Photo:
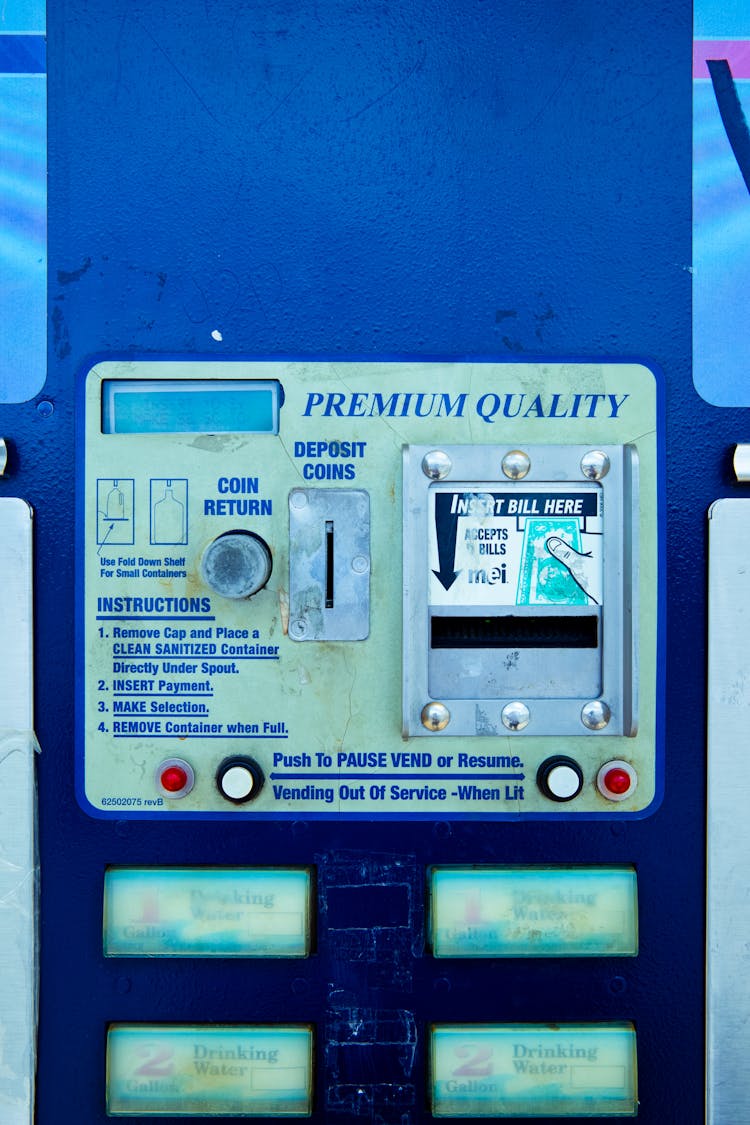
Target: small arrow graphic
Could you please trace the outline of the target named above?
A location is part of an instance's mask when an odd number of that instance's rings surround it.
[[[439,570],[433,570],[433,573],[445,589],[449,590],[461,572],[454,569],[458,521],[458,515],[451,512],[453,493],[441,493],[436,494],[435,501],[435,520],[439,566]]]
[[[110,525],[97,551],[97,555],[101,554],[101,549],[106,543],[109,536],[114,528],[114,523],[110,523]]]

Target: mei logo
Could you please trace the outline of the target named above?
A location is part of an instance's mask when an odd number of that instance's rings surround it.
[[[471,584],[486,584],[493,586],[498,583],[504,584],[508,582],[507,569],[507,564],[503,563],[502,565],[491,568],[488,572],[487,568],[468,569],[468,582]]]

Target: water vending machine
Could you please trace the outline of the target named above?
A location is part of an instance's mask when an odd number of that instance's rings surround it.
[[[638,1118],[646,1125],[745,1125],[750,1122],[748,937],[750,628],[750,10],[737,2],[541,0],[57,0],[7,0],[0,13],[0,1115],[3,1125],[292,1118],[330,1125],[417,1125],[433,1121]]]

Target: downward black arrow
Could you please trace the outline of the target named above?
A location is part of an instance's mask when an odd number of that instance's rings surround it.
[[[438,492],[435,498],[435,520],[439,566],[439,570],[433,570],[434,574],[446,590],[450,589],[460,572],[454,570],[458,520],[458,515],[451,512],[453,494]]]

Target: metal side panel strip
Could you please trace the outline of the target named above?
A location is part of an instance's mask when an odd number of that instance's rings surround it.
[[[32,645],[32,511],[23,500],[3,497],[0,501],[0,1120],[6,1125],[29,1125],[33,1118],[37,992],[36,933],[36,873],[34,765]]]
[[[747,875],[750,856],[750,756],[747,743],[750,721],[750,500],[728,499],[715,502],[709,513],[709,654],[708,679],[707,952],[707,1090],[706,1125],[733,1125],[750,1119],[750,1080],[746,1064],[750,1048],[750,943],[750,882]]]

